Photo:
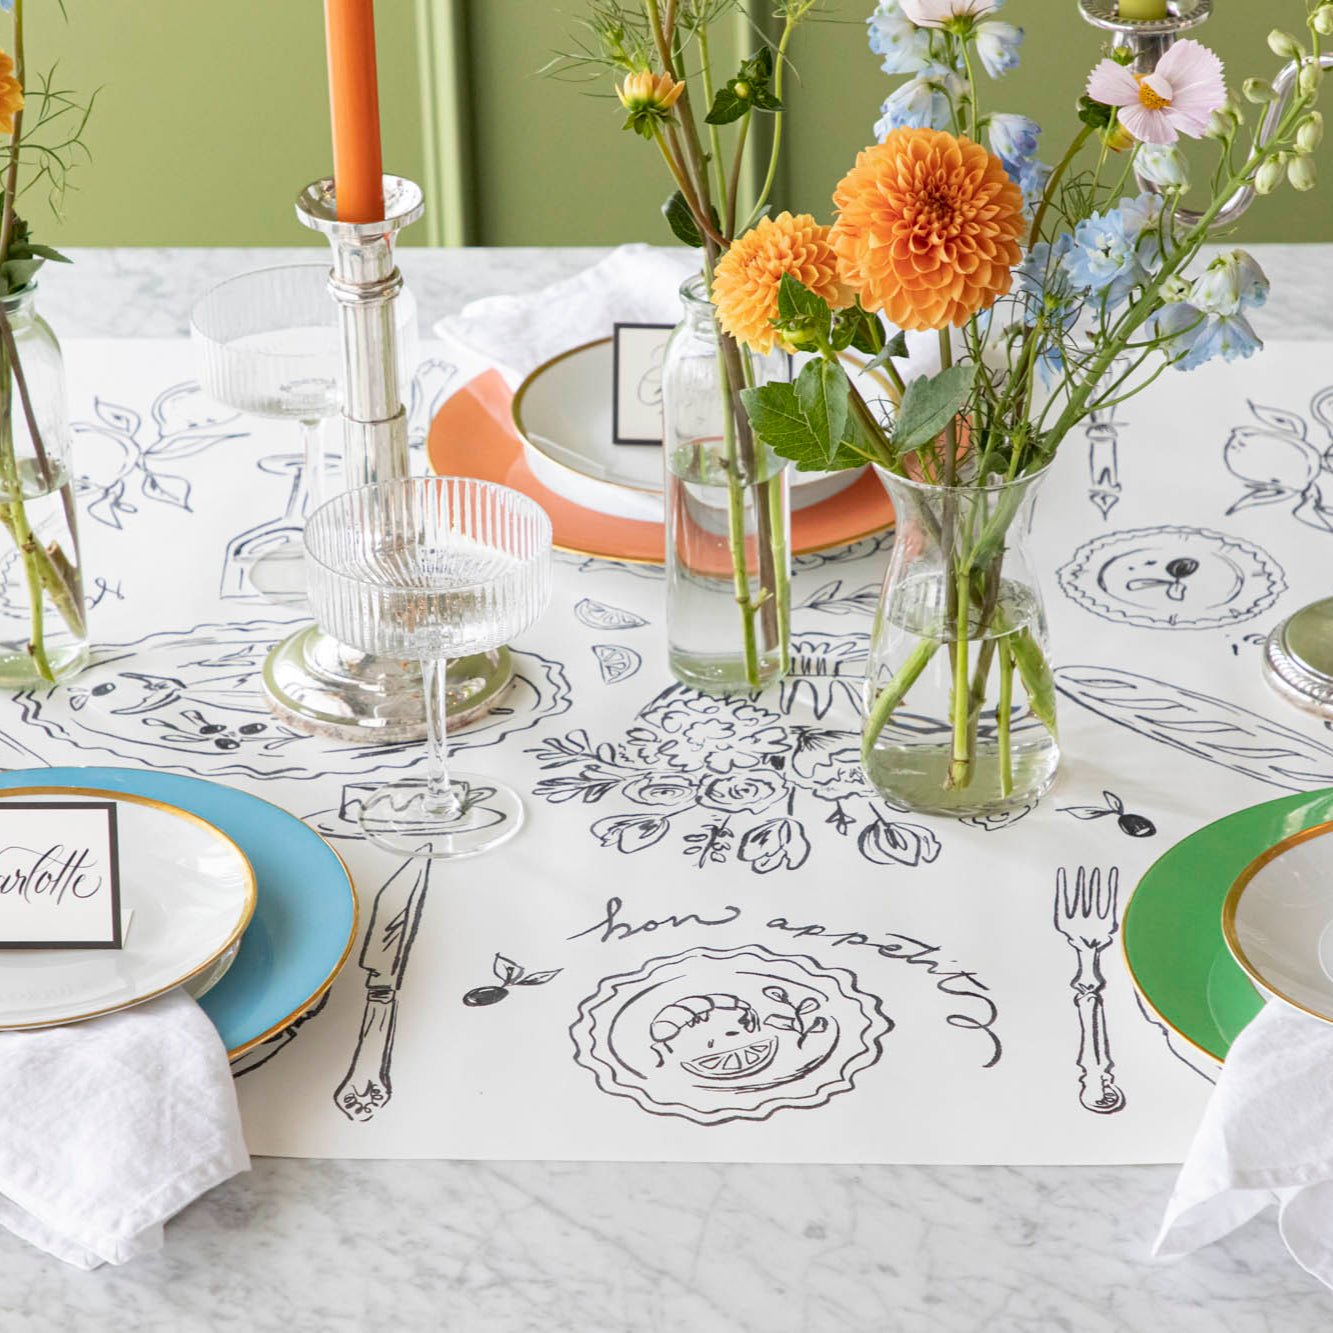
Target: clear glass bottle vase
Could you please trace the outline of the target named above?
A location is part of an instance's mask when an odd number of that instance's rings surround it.
[[[62,353],[53,332],[35,309],[36,283],[0,298],[4,319],[0,340],[0,688],[14,688],[38,682],[64,680],[86,665],[88,655],[86,611],[78,536]]]
[[[781,679],[789,664],[790,517],[786,462],[751,433],[738,390],[788,376],[788,358],[780,350],[760,357],[719,333],[702,277],[681,285],[684,316],[668,341],[662,372],[664,438],[667,605],[670,671],[681,683],[716,694],[754,691]]]
[[[1033,803],[1051,786],[1059,760],[1054,687],[1049,667],[1044,603],[1027,548],[1034,497],[1044,474],[984,485],[937,486],[882,473],[896,511],[895,541],[873,626],[864,697],[862,756],[868,778],[891,805],[924,813],[993,816]]]

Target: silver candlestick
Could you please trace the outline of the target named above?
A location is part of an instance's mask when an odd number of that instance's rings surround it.
[[[1286,701],[1322,717],[1333,720],[1333,597],[1302,607],[1269,634],[1262,659],[1265,679]],[[1133,52],[1132,72],[1148,74],[1178,37],[1207,20],[1211,12],[1211,0],[1168,0],[1168,16],[1160,20],[1127,20],[1119,18],[1116,0],[1079,0],[1083,17],[1094,26],[1114,33],[1113,45]],[[1287,112],[1302,63],[1291,60],[1272,81],[1277,97],[1267,105],[1259,133],[1264,139],[1273,132]],[[1257,196],[1252,184],[1240,187],[1226,202],[1210,224],[1210,230],[1221,232],[1231,229]],[[1176,224],[1185,229],[1198,224],[1201,214],[1178,207],[1175,212]],[[1318,57],[1323,70],[1333,69],[1333,52]],[[1140,189],[1157,193],[1161,188],[1139,177]]]
[[[397,233],[423,215],[421,188],[404,178],[384,176],[385,219],[356,224],[338,220],[333,180],[327,178],[310,183],[297,197],[298,220],[327,237],[334,255],[328,288],[338,307],[343,359],[343,471],[349,488],[410,476],[406,413],[399,393],[393,304],[403,284],[392,253]],[[301,731],[352,741],[392,743],[423,739],[427,730],[419,665],[367,655],[341,645],[313,624],[280,642],[267,657],[262,678],[264,696],[273,713]],[[512,665],[507,648],[448,663],[449,726],[459,727],[486,712],[512,681]]]

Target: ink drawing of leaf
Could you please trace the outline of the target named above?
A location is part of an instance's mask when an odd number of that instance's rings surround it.
[[[563,970],[558,968],[545,971],[531,973],[518,980],[516,984],[523,986],[529,986],[546,984]]]
[[[794,1021],[790,1016],[776,1015],[770,1015],[764,1021],[764,1026],[786,1031],[790,1031],[794,1030]]]
[[[1069,813],[1081,820],[1089,821],[1102,818],[1115,812],[1107,808],[1084,806],[1086,807],[1069,807],[1063,808],[1063,812]]]
[[[95,397],[94,409],[99,419],[115,430],[134,436],[141,427],[141,417],[131,409]]]
[[[497,952],[493,964],[493,972],[504,985],[513,983],[523,976],[523,969],[517,963]]]
[[[1302,417],[1284,410],[1260,405],[1250,400],[1249,405],[1252,413],[1262,424],[1303,439],[1306,437],[1307,429],[1306,422]]]

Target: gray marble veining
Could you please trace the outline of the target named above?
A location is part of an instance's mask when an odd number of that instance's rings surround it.
[[[1164,1329],[1176,1333],[1307,1333],[1333,1321],[1333,1297],[1289,1260],[1270,1215],[1182,1263],[1155,1265],[1146,1256],[1174,1176],[1173,1168],[978,1168],[259,1160],[252,1171],[200,1200],[168,1228],[165,1253],[121,1268],[79,1274],[0,1232],[0,1329],[5,1333],[181,1333],[186,1330],[446,1329],[470,1333],[1042,1333]],[[186,333],[190,302],[216,280],[250,268],[316,258],[311,250],[77,251],[77,267],[45,272],[42,308],[61,335],[162,337]],[[478,295],[541,286],[588,264],[599,250],[402,250],[401,264],[420,302],[423,328]],[[1269,338],[1333,338],[1333,246],[1255,247],[1273,282],[1275,295],[1254,323]]]

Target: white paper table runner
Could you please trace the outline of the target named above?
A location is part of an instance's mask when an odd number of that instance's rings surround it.
[[[310,820],[349,861],[375,951],[385,932],[413,927],[390,1024],[363,1025],[367,977],[354,954],[327,1003],[240,1080],[249,1146],[257,1154],[399,1157],[1021,1163],[1179,1161],[1209,1090],[1208,1067],[1142,1009],[1123,967],[1118,933],[1101,952],[1112,1093],[1080,1100],[1079,1021],[1070,984],[1078,960],[1052,915],[1057,869],[1119,870],[1120,909],[1141,872],[1175,841],[1222,814],[1290,791],[1333,784],[1333,735],[1270,696],[1258,673],[1261,638],[1280,616],[1331,590],[1333,476],[1320,468],[1329,437],[1333,347],[1273,344],[1260,361],[1166,376],[1109,427],[1072,434],[1039,501],[1035,540],[1051,622],[1065,759],[1055,788],[1036,810],[1002,824],[896,814],[871,794],[856,765],[859,676],[888,539],[798,560],[793,592],[794,674],[759,700],[717,701],[674,687],[665,671],[661,571],[560,556],[550,612],[517,648],[520,680],[506,710],[457,740],[469,766],[527,792],[528,826],[489,856],[424,870],[367,846],[350,818],[361,792],[421,759],[419,746],[376,753],[291,734],[269,717],[250,683],[267,647],[296,622],[251,595],[225,552],[242,533],[300,510],[296,429],[220,413],[197,392],[187,343],[120,340],[67,345],[98,664],[68,687],[0,700],[7,764],[150,764],[241,786]],[[1151,735],[1132,722],[1136,699],[1187,699],[1202,718],[1285,729],[1242,754],[1194,737]],[[427,362],[412,419],[419,438],[437,402],[483,367]],[[367,1097],[368,1071],[387,1073],[388,1099]]]

